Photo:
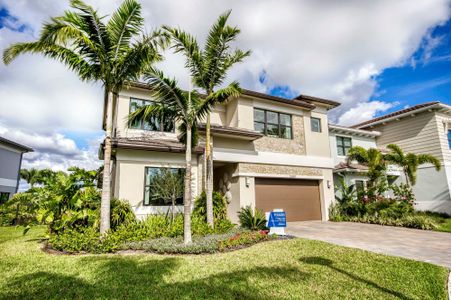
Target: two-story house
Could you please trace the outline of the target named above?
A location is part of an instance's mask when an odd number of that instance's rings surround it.
[[[211,115],[212,129],[214,173],[214,189],[223,193],[229,199],[228,214],[232,221],[237,221],[237,213],[241,207],[248,206],[267,211],[280,207],[286,211],[288,221],[313,220],[326,220],[328,216],[328,207],[334,197],[333,180],[334,161],[330,153],[327,111],[340,104],[333,101],[301,95],[295,99],[285,99],[247,90],[244,90],[242,95],[214,108]],[[114,106],[113,118],[114,122],[113,146],[112,191],[114,196],[129,201],[138,216],[167,211],[169,205],[152,194],[152,183],[161,168],[169,168],[172,172],[182,174],[184,166],[184,146],[177,140],[178,132],[171,120],[159,120],[130,124],[126,121],[127,115],[137,107],[153,101],[146,84],[135,83],[129,88],[121,91]],[[192,190],[195,197],[201,192],[204,173],[203,145],[201,143],[193,149],[193,167]],[[201,124],[198,129],[201,134],[206,127]],[[177,203],[182,204],[181,197]]]
[[[23,153],[32,152],[33,149],[2,137],[0,137],[0,204],[12,197],[18,190],[20,178],[20,171],[22,160]]]
[[[451,213],[451,106],[438,102],[428,102],[405,109],[401,110],[352,126],[353,128],[363,130],[377,131],[381,133],[376,138],[376,143],[379,148],[383,148],[387,145],[393,143],[398,145],[406,152],[412,152],[418,154],[431,154],[438,158],[442,164],[442,169],[438,173],[433,166],[429,164],[420,166],[417,173],[417,183],[413,188],[416,198],[416,208],[420,210],[427,210]]]

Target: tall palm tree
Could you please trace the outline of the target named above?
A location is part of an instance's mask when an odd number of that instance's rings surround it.
[[[21,169],[20,172],[20,178],[25,180],[30,186],[30,188],[34,188],[34,186],[35,184],[40,182],[40,171],[34,168],[30,168],[32,169]]]
[[[209,100],[213,100],[214,104],[221,102],[217,99],[215,100],[211,97],[218,92],[229,97],[221,97],[225,101],[230,97],[238,97],[241,92],[238,82],[234,81],[224,88],[220,89],[217,88],[223,84],[228,72],[233,65],[240,62],[246,57],[250,55],[250,51],[243,51],[238,49],[232,50],[230,45],[237,37],[241,30],[236,27],[227,26],[227,21],[232,11],[228,11],[222,14],[211,28],[206,41],[205,48],[201,50],[198,42],[192,35],[179,29],[164,27],[171,35],[174,42],[173,47],[176,53],[183,53],[186,58],[186,66],[190,71],[194,84],[198,87],[203,90]],[[207,221],[213,228],[214,224],[212,192],[213,188],[213,172],[212,149],[210,133],[211,126],[210,113],[208,112],[206,120],[205,153],[206,177],[204,189],[206,192],[207,202]]]
[[[155,62],[162,59],[158,50],[168,42],[166,35],[156,30],[148,35],[142,34],[144,21],[141,12],[141,5],[135,0],[125,0],[111,16],[107,23],[104,23],[104,17],[99,16],[97,11],[80,0],[70,0],[71,10],[65,11],[62,16],[54,17],[44,25],[38,40],[34,42],[18,43],[7,48],[2,56],[4,61],[7,65],[22,53],[39,53],[64,63],[79,76],[82,81],[100,81],[103,85],[105,98],[106,118],[105,126],[106,134],[104,150],[104,166],[101,211],[101,220],[100,231],[103,235],[110,227],[110,218],[111,184],[110,173],[111,145],[113,113],[113,102],[116,98],[118,93],[128,81],[137,80],[145,69]]]
[[[155,104],[145,105],[129,115],[128,122],[134,122],[138,120],[151,120],[155,118],[162,120],[164,118],[173,120],[178,125],[178,130],[183,133],[181,140],[185,145],[185,162],[186,166],[184,184],[184,243],[189,245],[192,241],[191,228],[191,214],[192,192],[191,188],[192,174],[192,168],[191,164],[192,158],[192,148],[196,143],[196,130],[198,122],[208,114],[215,101],[224,101],[228,94],[224,95],[218,92],[214,93],[210,96],[203,99],[195,92],[181,90],[174,79],[168,79],[160,70],[150,69],[144,76],[151,91],[152,97],[156,100]]]
[[[398,145],[394,144],[390,144],[386,146],[391,152],[385,155],[385,159],[389,162],[397,165],[402,168],[403,172],[405,176],[407,185],[411,187],[416,184],[417,174],[417,170],[420,165],[428,163],[432,164],[438,172],[441,168],[441,164],[439,160],[435,157],[428,154],[424,154],[404,153],[402,149]]]
[[[368,179],[368,187],[374,187],[378,180],[385,175],[386,166],[386,162],[384,156],[380,150],[374,148],[366,149],[362,147],[358,146],[353,146],[348,152],[347,156],[348,164],[353,161],[357,161],[359,163],[368,167],[368,173],[367,171]]]

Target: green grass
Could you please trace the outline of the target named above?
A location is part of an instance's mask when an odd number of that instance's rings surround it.
[[[432,212],[417,212],[417,214],[424,215],[429,217],[433,219],[433,221],[439,226],[433,230],[437,231],[446,232],[451,232],[451,216],[445,214]]]
[[[52,255],[42,252],[39,240],[43,235],[44,228],[33,229],[23,238],[21,228],[0,227],[0,299],[148,299],[291,299],[446,299],[446,283],[448,271],[444,268],[426,263],[381,255],[333,245],[327,243],[300,239],[265,242],[239,251],[211,255],[165,256],[151,254],[145,255]]]

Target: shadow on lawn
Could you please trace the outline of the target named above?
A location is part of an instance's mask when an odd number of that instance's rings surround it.
[[[376,283],[366,279],[358,276],[346,271],[334,266],[333,261],[322,257],[304,257],[300,259],[300,261],[307,264],[318,265],[324,266],[349,277],[352,279],[371,286],[381,291],[399,298],[408,300],[409,299],[413,299],[406,296],[401,293],[392,290],[379,285]]]
[[[94,279],[87,280],[80,277],[48,272],[37,272],[14,279],[8,283],[8,292],[0,292],[0,299],[88,299],[97,298],[120,299],[150,299],[175,299],[179,298],[196,299],[214,298],[227,299],[255,299],[270,298],[277,299],[276,295],[277,291],[270,288],[262,289],[267,283],[278,279],[298,281],[307,279],[309,275],[294,268],[260,267],[232,272],[224,272],[193,280],[186,278],[178,279],[179,282],[170,282],[170,275],[177,272],[180,265],[184,263],[182,258],[175,257],[160,259],[144,259],[121,257],[93,257],[84,257],[77,263],[92,271],[91,275]],[[257,284],[248,284],[251,282],[257,282]],[[262,285],[257,286],[260,281]]]

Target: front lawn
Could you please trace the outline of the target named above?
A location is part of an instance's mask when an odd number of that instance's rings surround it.
[[[24,237],[20,228],[0,227],[0,299],[91,299],[96,298],[125,299],[174,299],[178,298],[191,299],[213,298],[220,299],[279,299],[292,298],[315,299],[397,299],[446,299],[446,283],[448,272],[445,268],[415,261],[381,255],[333,245],[322,242],[299,239],[265,242],[245,249],[227,253],[208,255],[164,256],[152,254],[130,255],[51,255],[41,251],[39,240],[43,235],[45,228],[34,228]]]
[[[428,217],[432,219],[437,226],[437,227],[432,230],[436,230],[434,231],[450,232],[451,234],[451,216],[445,214],[432,212],[417,212],[418,215],[423,215]]]

